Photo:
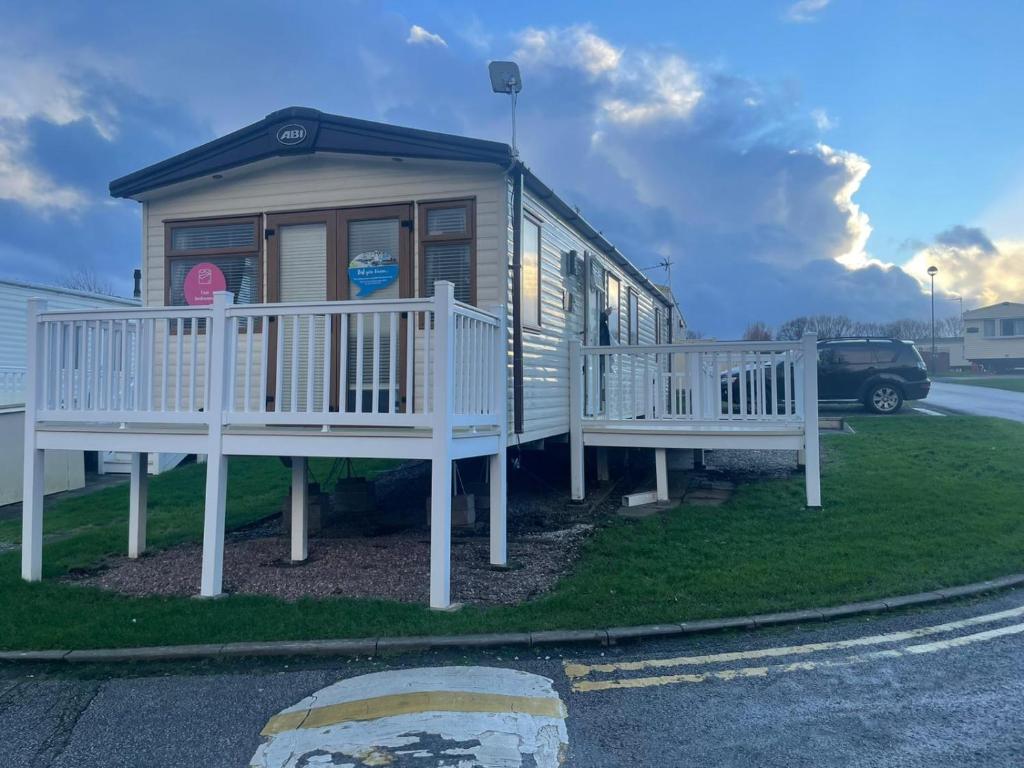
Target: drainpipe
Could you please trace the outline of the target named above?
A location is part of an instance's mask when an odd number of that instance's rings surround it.
[[[513,190],[512,213],[513,238],[512,261],[511,265],[513,284],[512,299],[513,343],[513,424],[515,434],[522,434],[524,430],[523,425],[524,401],[523,390],[523,337],[520,294],[521,290],[521,259],[522,251],[521,230],[523,206],[523,175],[521,166],[516,164],[513,173]]]
[[[133,273],[134,283],[133,297],[137,299],[141,299],[141,275],[142,277],[141,269],[135,269]]]

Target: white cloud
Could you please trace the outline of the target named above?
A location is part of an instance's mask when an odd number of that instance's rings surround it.
[[[829,4],[831,0],[797,0],[786,11],[785,18],[789,21],[799,23],[804,23],[816,20],[818,14],[826,8]]]
[[[920,282],[923,288],[929,285],[928,266],[939,268],[935,278],[936,291],[965,297],[965,306],[981,306],[1006,301],[1021,301],[1024,297],[1024,240],[989,240],[980,229],[956,227],[937,236],[931,243],[921,244],[903,268]]]
[[[72,187],[59,185],[47,174],[26,162],[24,158],[28,148],[26,138],[16,131],[10,133],[0,130],[0,200],[12,201],[33,209],[42,210],[76,210],[85,206],[87,202],[86,196],[80,191]]]
[[[31,148],[29,125],[31,120],[40,120],[60,126],[86,121],[104,139],[111,141],[117,136],[117,113],[111,105],[90,97],[70,73],[83,62],[77,61],[63,69],[47,61],[31,58],[9,50],[0,55],[0,199],[12,201],[37,210],[75,210],[83,207],[89,202],[83,192],[71,186],[60,184],[42,170],[34,166],[29,158]]]
[[[642,123],[662,119],[686,119],[699,103],[704,94],[697,74],[682,57],[675,55],[640,57],[627,72],[620,72],[616,80],[620,91],[633,91],[631,95],[608,99],[601,104],[605,114],[613,122],[628,123]]]
[[[831,130],[836,127],[837,123],[822,107],[811,110],[810,115],[819,131],[823,132]]]
[[[837,262],[850,269],[858,269],[872,264],[885,267],[891,266],[871,258],[867,252],[867,243],[872,231],[868,215],[852,199],[870,170],[870,164],[864,157],[848,151],[835,150],[823,144],[819,144],[817,149],[826,164],[841,167],[843,180],[833,198],[836,208],[846,216],[846,230],[849,235],[844,252],[830,254]]]
[[[414,44],[437,45],[443,47],[447,47],[447,42],[438,34],[430,32],[421,26],[413,24],[410,28],[406,42],[410,44]]]
[[[681,119],[689,116],[703,96],[699,75],[682,56],[672,53],[643,51],[631,53],[617,47],[585,25],[574,25],[569,27],[543,29],[529,28],[519,34],[519,47],[513,56],[526,65],[534,68],[540,73],[558,67],[567,67],[584,72],[592,82],[602,84],[605,95],[600,99],[601,115],[613,123],[641,124],[664,119]]]
[[[519,47],[513,56],[518,60],[535,66],[558,65],[568,65],[581,70],[594,77],[617,70],[624,52],[596,34],[586,25],[574,25],[569,27],[544,29],[528,28],[519,34]]]

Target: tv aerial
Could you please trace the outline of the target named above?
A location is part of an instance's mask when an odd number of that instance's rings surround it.
[[[518,64],[513,61],[493,61],[489,63],[488,68],[492,89],[496,93],[506,93],[510,95],[512,107],[512,152],[514,157],[518,157],[518,152],[516,136],[516,109],[518,93],[522,90],[522,80]]]

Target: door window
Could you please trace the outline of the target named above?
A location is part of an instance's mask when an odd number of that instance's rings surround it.
[[[388,299],[400,297],[399,256],[401,221],[397,218],[349,220],[347,229],[349,297],[354,298]],[[378,367],[378,384],[383,389],[389,385],[391,344],[389,319],[385,314],[377,331],[371,317],[364,317],[362,351],[361,382],[364,401],[362,410],[371,410],[371,388],[374,380],[375,338]],[[348,387],[354,387],[360,372],[358,364],[359,351],[358,330],[353,324],[349,327],[348,362]],[[363,269],[369,269],[371,275],[379,271],[382,275],[381,284],[358,276]],[[386,396],[380,396],[380,403],[387,403]],[[387,405],[378,405],[383,410],[387,410]]]
[[[325,278],[327,266],[327,224],[323,222],[283,225],[278,227],[280,263],[280,302],[324,301],[327,297]],[[310,322],[297,322],[295,317],[282,317],[278,331],[288,353],[283,356],[281,391],[282,408],[289,408],[292,401],[293,382],[297,410],[304,410],[323,401],[323,365],[314,365],[314,394],[312,403],[306,402],[308,392],[307,381]],[[316,317],[313,322],[314,350],[322,350],[325,337],[323,318]],[[295,344],[295,355],[291,353]],[[293,361],[295,366],[293,381]]]

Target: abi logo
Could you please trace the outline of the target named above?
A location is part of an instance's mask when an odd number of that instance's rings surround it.
[[[277,140],[282,144],[287,145],[294,145],[300,143],[306,138],[307,132],[304,126],[296,124],[288,124],[280,128],[276,135]]]

